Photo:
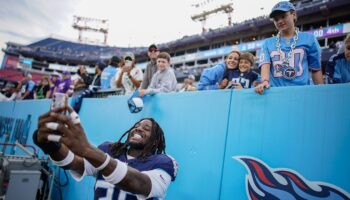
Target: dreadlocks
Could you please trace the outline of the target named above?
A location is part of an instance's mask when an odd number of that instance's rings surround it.
[[[144,159],[148,156],[154,154],[160,154],[165,153],[165,147],[166,147],[164,135],[163,131],[157,122],[152,118],[143,118],[136,123],[120,137],[118,141],[110,145],[111,151],[114,157],[118,157],[123,154],[126,154],[127,151],[129,146],[129,134],[132,129],[140,122],[143,120],[150,120],[152,123],[150,140],[143,149],[140,157]],[[122,140],[127,134],[128,136],[125,142],[123,144]]]

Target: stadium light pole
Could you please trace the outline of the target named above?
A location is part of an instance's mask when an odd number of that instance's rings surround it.
[[[79,33],[78,39],[81,43],[83,41],[82,34],[84,32],[95,32],[104,34],[104,39],[103,44],[107,45],[107,41],[109,28],[108,20],[104,19],[100,19],[92,18],[77,16],[73,16],[73,23],[72,27],[80,32]]]
[[[227,14],[228,16],[228,25],[232,25],[232,19],[231,15],[232,15],[234,9],[232,3],[228,3],[220,6],[214,9],[207,11],[203,11],[202,13],[191,16],[191,19],[194,21],[198,21],[202,23],[202,31],[205,32],[206,30],[205,23],[206,25],[206,21],[208,17],[209,16],[215,14],[219,12],[223,12]]]

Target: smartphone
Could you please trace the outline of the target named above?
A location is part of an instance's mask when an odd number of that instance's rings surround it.
[[[67,94],[63,93],[54,93],[53,95],[51,104],[50,109],[52,110],[60,107],[68,105],[67,104],[68,98]]]

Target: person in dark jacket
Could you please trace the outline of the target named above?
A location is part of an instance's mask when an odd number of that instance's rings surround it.
[[[100,61],[95,65],[95,75],[91,81],[91,83],[87,89],[80,95],[76,98],[75,97],[75,101],[72,101],[74,110],[79,113],[83,99],[83,98],[88,97],[90,97],[97,91],[101,88],[101,74],[104,69],[106,66],[106,64],[104,62]]]

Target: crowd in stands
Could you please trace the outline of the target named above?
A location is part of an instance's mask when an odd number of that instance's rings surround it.
[[[195,76],[191,74],[184,80],[182,86],[176,87],[177,83],[174,70],[170,68],[170,55],[164,52],[160,53],[156,45],[152,44],[148,50],[149,62],[144,72],[136,66],[134,53],[129,52],[125,53],[122,57],[114,56],[109,60],[109,63],[99,62],[95,64],[95,75],[88,74],[85,66],[80,66],[77,72],[78,78],[73,80],[69,72],[64,70],[62,74],[54,72],[49,76],[43,76],[39,84],[35,84],[30,73],[25,74],[23,80],[11,87],[5,87],[1,89],[0,97],[0,101],[5,101],[52,98],[55,92],[65,93],[69,96],[78,96],[81,100],[77,103],[80,108],[82,98],[87,97],[91,97],[94,93],[112,90],[119,90],[120,94],[131,95],[136,90],[140,91],[140,96],[162,92],[207,90],[224,89],[245,89],[258,86],[262,82],[260,74],[252,70],[255,64],[255,57],[250,53],[242,53],[234,50],[227,55],[224,60],[214,66],[203,71],[197,85],[195,83]],[[331,57],[327,65],[326,70],[325,82],[330,84],[333,83],[343,83],[350,82],[350,36],[348,35],[340,47],[338,52]]]
[[[25,46],[17,44],[9,43],[6,51],[11,53],[35,56],[42,58],[58,60],[75,63],[83,61],[88,63],[108,57],[114,55],[120,56],[129,51],[139,54],[147,49],[143,47],[122,48],[106,46],[96,45],[89,45],[83,44],[76,42],[67,41],[59,39],[52,38],[48,38],[38,42]]]

